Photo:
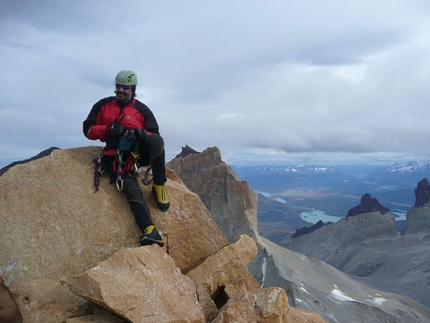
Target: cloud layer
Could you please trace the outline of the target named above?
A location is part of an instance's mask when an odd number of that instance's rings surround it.
[[[16,160],[28,158],[51,146],[66,148],[98,144],[87,140],[82,133],[82,123],[94,103],[103,97],[113,95],[113,79],[120,69],[133,69],[139,76],[138,99],[146,103],[156,115],[165,141],[168,159],[174,157],[185,144],[199,150],[218,145],[225,161],[233,163],[264,162],[310,162],[342,160],[357,161],[364,159],[370,161],[430,159],[429,130],[426,113],[430,100],[430,2],[417,0],[409,1],[326,1],[306,0],[299,3],[282,1],[177,1],[129,1],[124,4],[93,0],[71,2],[48,0],[33,2],[19,0],[0,4],[0,35],[2,43],[0,50],[2,101],[0,108],[1,127],[0,134],[1,166]]]

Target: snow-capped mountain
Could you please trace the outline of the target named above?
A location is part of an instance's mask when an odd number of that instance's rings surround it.
[[[386,167],[386,171],[388,172],[397,173],[402,173],[423,172],[429,172],[430,170],[430,163],[426,161],[426,162],[411,161],[405,164],[395,163]]]

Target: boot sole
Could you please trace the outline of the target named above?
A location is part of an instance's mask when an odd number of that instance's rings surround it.
[[[144,238],[146,239],[142,239],[140,242],[142,246],[150,245],[155,244],[153,243],[160,245],[158,246],[162,247],[164,246],[164,242],[160,241],[161,240],[156,240],[149,238]]]

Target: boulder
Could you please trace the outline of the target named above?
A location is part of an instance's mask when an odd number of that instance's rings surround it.
[[[245,287],[239,288],[230,285],[225,288],[226,294],[234,297],[228,299],[226,303],[222,306],[218,315],[211,323],[230,323],[237,322],[241,323],[250,322],[258,322],[259,318],[255,310],[254,304],[250,298],[249,299],[248,293]]]
[[[101,178],[99,191],[95,192],[93,180],[93,158],[100,154],[102,147],[87,147],[52,151],[51,155],[23,164],[12,167],[0,177],[0,186],[2,190],[0,197],[0,218],[2,225],[2,233],[0,237],[0,274],[6,287],[13,280],[26,280],[36,278],[58,279],[59,277],[77,275],[97,265],[121,248],[141,246],[138,242],[141,233],[136,223],[123,194],[117,191],[115,185],[110,185],[108,178]],[[151,185],[145,185],[139,180],[145,198],[150,208],[153,220],[163,234],[165,243],[165,251],[175,260],[175,264],[184,272],[194,268],[210,255],[227,245],[226,240],[198,195],[190,191],[173,172],[167,169],[167,188],[171,201],[171,208],[166,212],[159,211],[151,194]]]
[[[172,258],[161,248],[155,245],[145,247],[125,248],[120,250],[107,260],[102,262],[97,266],[76,277],[68,279],[71,291],[80,296],[105,308],[130,322],[205,322],[205,316],[196,294],[196,288],[191,279],[183,275],[176,266]]]
[[[208,258],[200,265],[183,276],[174,264],[173,259],[157,246],[122,249],[105,261],[81,275],[69,278],[67,284],[74,293],[109,310],[116,315],[130,322],[250,322],[283,323],[298,322],[325,322],[317,313],[311,315],[305,311],[297,310],[290,311],[285,290],[281,288],[262,289],[246,269],[247,263],[256,255],[256,246],[254,240],[247,236],[241,236],[237,243],[227,246]],[[306,320],[298,318],[307,316]]]
[[[55,323],[60,322],[68,318],[78,316],[85,315],[91,313],[91,306],[85,302],[85,300],[73,293],[62,283],[58,280],[53,280],[42,278],[39,279],[23,280],[13,280],[9,286],[9,289],[18,307],[24,322],[32,322]]]
[[[250,294],[250,298],[254,300],[254,304],[256,313],[260,319],[260,322],[286,322],[288,314],[291,310],[285,290],[279,287],[272,287],[270,288],[257,290],[251,293]],[[287,322],[294,322],[295,320],[291,319]],[[318,322],[316,319],[312,322]]]
[[[279,287],[274,287],[262,289],[247,269],[247,265],[257,254],[256,242],[248,236],[242,234],[237,242],[222,249],[218,253],[207,258],[201,265],[186,274],[195,282],[204,288],[204,295],[210,295],[218,310],[218,314],[211,323],[248,322],[280,323],[301,322],[312,322],[316,323],[326,322],[319,314],[296,309],[291,311],[285,290]]]
[[[242,235],[237,242],[224,248],[217,253],[207,258],[201,265],[187,273],[187,276],[191,278],[195,283],[200,283],[213,298],[219,295],[219,303],[222,303],[222,298],[226,299],[225,287],[229,285],[238,286],[244,286],[247,291],[260,288],[259,284],[247,269],[248,263],[256,256],[257,252],[255,241],[248,236]]]

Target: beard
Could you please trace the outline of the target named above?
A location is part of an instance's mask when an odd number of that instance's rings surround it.
[[[124,105],[132,101],[133,95],[130,93],[128,93],[121,91],[116,90],[115,92],[116,96],[116,100],[120,105]]]

